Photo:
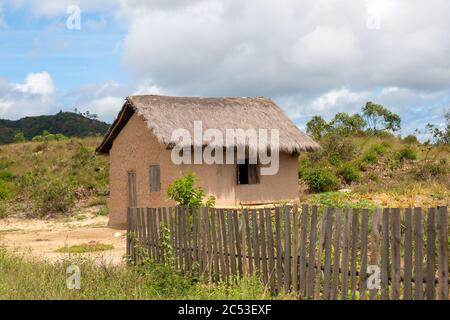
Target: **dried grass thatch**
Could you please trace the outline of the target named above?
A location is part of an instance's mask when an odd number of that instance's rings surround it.
[[[209,129],[219,129],[225,137],[226,129],[256,129],[279,130],[279,138],[280,150],[291,154],[319,149],[319,145],[307,135],[301,132],[298,128],[272,100],[263,97],[251,98],[239,98],[235,97],[221,98],[174,97],[151,95],[140,95],[128,97],[119,115],[107,133],[102,143],[96,150],[100,153],[108,153],[116,136],[135,112],[143,118],[149,129],[153,133],[160,143],[170,148],[179,141],[171,141],[173,131],[177,129],[186,129],[194,138],[194,121],[202,121],[203,132]],[[265,148],[269,146],[253,144],[247,139],[245,143],[248,149]],[[222,147],[237,147],[235,141],[227,146],[224,138]]]

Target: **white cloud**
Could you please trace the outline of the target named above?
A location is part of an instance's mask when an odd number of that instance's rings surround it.
[[[16,119],[25,116],[45,114],[45,113],[52,112],[57,103],[57,92],[51,76],[46,72],[42,72],[38,73],[32,73],[28,74],[23,83],[17,83],[9,82],[4,79],[0,79],[0,96],[2,97],[0,100],[0,118],[5,118]]]
[[[28,74],[26,78],[24,83],[13,84],[14,89],[21,92],[25,94],[29,94],[40,95],[43,97],[51,96],[55,93],[56,89],[54,85],[53,80],[49,73],[45,72],[41,72],[39,73],[32,73]]]
[[[109,23],[108,13],[114,12],[118,21],[123,22],[129,27],[123,43],[123,66],[131,80],[123,85],[116,82],[86,85],[69,91],[63,97],[69,103],[95,112],[109,120],[113,119],[124,98],[132,93],[158,93],[182,95],[235,96],[269,96],[279,103],[294,118],[301,121],[317,113],[329,117],[340,111],[357,112],[367,100],[383,103],[416,125],[437,116],[448,104],[450,93],[450,18],[450,2],[445,0],[424,1],[420,0],[350,0],[346,1],[288,0],[276,3],[271,0],[192,0],[119,0],[111,1],[61,0],[10,0],[8,7],[29,10],[33,15],[51,17],[64,14],[68,4],[79,4],[83,12],[101,13],[97,18],[85,21],[87,28],[103,28],[103,14]],[[41,81],[34,88],[27,79],[21,86],[40,93],[47,91],[52,98],[55,94]],[[2,96],[1,108],[6,109],[7,104]],[[372,29],[374,20],[378,25]]]

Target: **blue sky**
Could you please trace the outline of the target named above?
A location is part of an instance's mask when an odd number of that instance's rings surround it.
[[[217,0],[172,1],[156,0],[73,0],[0,0],[0,118],[16,119],[28,115],[51,114],[61,110],[89,110],[108,122],[112,121],[127,95],[147,93],[174,95],[215,96],[267,96],[276,101],[301,128],[314,115],[319,114],[328,119],[338,112],[358,112],[367,100],[381,103],[400,114],[403,120],[402,134],[408,134],[430,122],[444,126],[443,113],[450,108],[450,23],[447,15],[450,10],[449,1],[393,0],[306,1],[288,0],[276,4],[268,0],[227,1]],[[81,11],[81,30],[69,30],[66,25],[69,5],[77,5]]]

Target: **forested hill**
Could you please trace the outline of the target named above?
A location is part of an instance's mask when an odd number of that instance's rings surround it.
[[[47,131],[53,134],[62,134],[69,137],[82,137],[99,134],[103,135],[107,131],[109,124],[85,116],[77,113],[69,112],[60,112],[55,115],[45,115],[41,116],[27,117],[14,121],[0,119],[0,144],[5,144],[14,142],[14,138],[17,133],[22,132],[27,140],[31,140],[35,136],[41,135],[43,131]]]

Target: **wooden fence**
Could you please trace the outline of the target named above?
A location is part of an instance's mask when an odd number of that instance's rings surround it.
[[[446,207],[432,208],[425,210],[419,208],[397,209],[348,209],[312,207],[305,205],[301,209],[296,206],[257,209],[169,208],[128,208],[127,254],[136,264],[146,257],[164,263],[170,260],[180,272],[204,274],[211,281],[230,281],[234,276],[257,275],[272,292],[296,292],[301,299],[449,299],[449,261],[448,212]]]

